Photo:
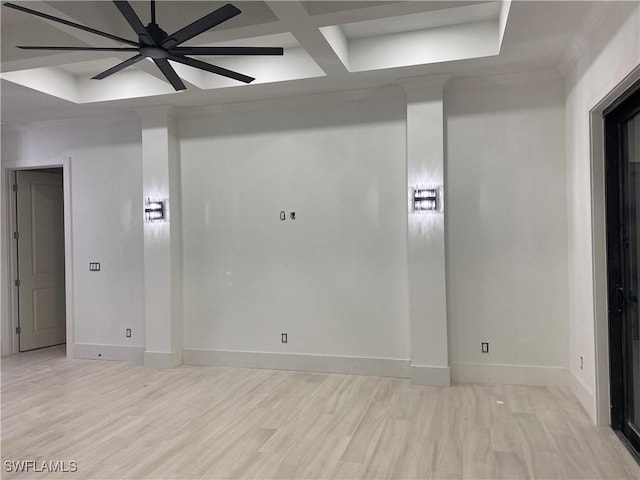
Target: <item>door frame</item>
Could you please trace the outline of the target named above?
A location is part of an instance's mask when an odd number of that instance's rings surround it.
[[[595,371],[596,389],[593,399],[582,398],[582,403],[590,400],[595,402],[595,421],[598,426],[611,426],[611,413],[609,343],[607,260],[605,181],[605,133],[603,113],[618,101],[640,78],[640,65],[633,70],[589,111],[590,129],[591,185],[591,218],[593,293],[594,328],[595,338]]]
[[[65,288],[66,354],[67,358],[74,358],[73,278],[72,215],[71,180],[71,156],[61,161],[55,160],[25,161],[21,162],[9,161],[2,164],[2,199],[5,206],[2,211],[5,249],[7,264],[3,269],[6,287],[2,296],[7,299],[6,315],[2,315],[7,319],[2,326],[2,354],[7,355],[19,353],[19,340],[15,330],[18,325],[18,304],[17,289],[14,285],[14,281],[17,277],[17,245],[12,236],[17,224],[16,211],[16,199],[13,191],[14,173],[19,170],[28,170],[54,168],[62,168],[63,176],[63,195],[65,258]]]
[[[623,138],[620,137],[620,125],[640,113],[640,82],[638,82],[605,112],[605,160],[609,174],[607,179],[607,191],[610,191],[607,224],[608,251],[609,255],[608,268],[608,279],[612,282],[609,286],[609,323],[611,378],[611,426],[625,436],[637,452],[640,447],[640,437],[634,425],[628,425],[629,408],[633,405],[636,410],[640,405],[635,405],[633,391],[628,388],[633,385],[633,351],[629,338],[627,315],[629,311],[627,294],[631,294],[629,280],[629,251],[624,245],[626,237],[621,238],[620,233],[625,227],[629,227],[625,212],[630,208],[638,209],[638,205],[626,203],[625,187],[628,176],[627,168],[628,161],[623,158],[624,153]],[[633,105],[624,104],[633,99]],[[610,350],[622,347],[619,352]]]

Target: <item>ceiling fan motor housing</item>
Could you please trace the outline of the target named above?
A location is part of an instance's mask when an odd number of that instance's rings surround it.
[[[154,23],[149,23],[146,28],[147,32],[156,45],[158,45],[169,35],[161,28],[160,28],[158,24]],[[143,37],[139,36],[140,45],[144,47],[145,43]]]
[[[157,47],[141,46],[140,49],[140,54],[146,57],[151,57],[149,58],[156,59],[167,58],[170,56],[169,52],[161,48]]]

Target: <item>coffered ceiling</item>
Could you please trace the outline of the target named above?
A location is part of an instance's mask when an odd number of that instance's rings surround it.
[[[609,2],[447,1],[235,1],[241,14],[189,41],[188,46],[283,46],[285,50],[283,57],[203,57],[202,60],[255,77],[255,81],[249,85],[179,64],[172,64],[188,88],[183,92],[175,92],[151,61],[143,61],[103,80],[91,80],[92,76],[128,58],[112,52],[47,52],[18,50],[15,45],[120,46],[116,42],[67,26],[3,7],[0,11],[1,37],[2,118],[6,123],[91,114],[150,105],[166,104],[180,106],[212,104],[389,85],[401,78],[448,72],[459,78],[509,73],[541,72],[561,76],[607,10]],[[14,3],[133,40],[137,37],[111,1],[31,1]],[[164,30],[171,33],[227,3],[214,1],[158,1],[157,21]],[[144,24],[150,21],[149,2],[130,2]]]

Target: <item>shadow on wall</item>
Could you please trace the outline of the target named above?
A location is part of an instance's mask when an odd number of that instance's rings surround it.
[[[315,130],[361,124],[381,124],[406,120],[406,107],[398,108],[381,109],[376,99],[385,98],[404,98],[404,92],[398,87],[393,87],[374,92],[349,92],[333,95],[326,95],[314,97],[297,97],[293,99],[283,99],[284,107],[278,107],[276,101],[265,102],[265,106],[258,105],[253,111],[251,105],[236,104],[217,107],[182,118],[180,124],[180,139],[185,140],[193,138],[227,136],[231,137],[261,133],[286,132],[300,130]],[[336,109],[340,110],[342,115],[336,116]],[[398,106],[404,102],[395,102]]]
[[[550,108],[557,108],[558,102],[557,94],[561,89],[562,80],[550,80],[531,84],[541,88],[546,86],[552,90],[554,95],[540,94],[535,94],[535,102],[532,102],[531,94],[527,88],[521,84],[493,84],[489,83],[468,88],[454,82],[445,91],[445,113],[447,117],[463,116],[467,118],[476,115],[488,116],[493,114],[523,112],[524,116],[546,111]],[[540,88],[534,88],[537,92]]]

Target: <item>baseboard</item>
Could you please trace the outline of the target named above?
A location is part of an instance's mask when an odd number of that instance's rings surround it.
[[[182,351],[170,352],[158,352],[144,351],[144,361],[143,363],[145,367],[154,368],[174,368],[182,363]]]
[[[490,364],[468,363],[452,363],[452,383],[485,383],[531,385],[552,386],[559,386],[566,387],[568,383],[568,369],[563,367],[535,366],[523,365]]]
[[[144,353],[145,347],[139,346],[106,345],[94,344],[82,344],[76,343],[73,347],[73,357],[80,359],[91,359],[130,362],[141,364],[143,363]]]
[[[412,365],[409,360],[361,357],[332,356],[259,352],[223,351],[196,349],[188,349],[170,353],[145,351],[144,347],[132,346],[86,344],[74,344],[74,358],[112,360],[138,363],[153,368],[172,368],[181,364],[254,368],[365,375],[406,378],[411,378],[413,383],[419,385],[448,386],[452,383],[489,383],[558,386],[568,386],[586,411],[591,415],[595,404],[594,397],[575,375],[566,368],[540,366],[462,363],[454,363],[449,367]]]
[[[413,384],[427,386],[443,386],[447,387],[451,385],[451,372],[450,367],[429,366],[417,365],[411,364],[411,378]]]
[[[595,406],[596,406],[595,397],[576,375],[571,371],[569,371],[569,386],[570,390],[591,419],[596,423]]]
[[[366,375],[409,378],[410,374],[410,360],[359,357],[327,356],[317,355],[257,352],[223,351],[196,349],[183,349],[183,363],[194,365],[223,366],[316,372]]]

